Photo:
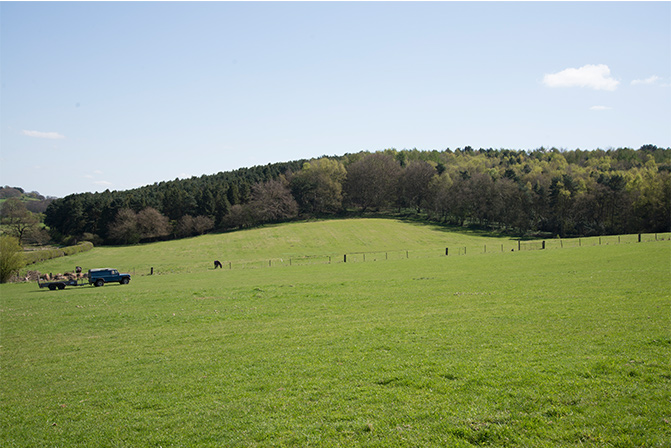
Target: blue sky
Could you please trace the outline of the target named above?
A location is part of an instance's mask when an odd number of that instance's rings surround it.
[[[390,148],[430,150],[469,146],[531,150],[542,146],[569,149],[637,147],[647,144],[671,147],[671,2],[165,2],[1,2],[0,7],[1,70],[0,183],[55,196],[88,191],[123,190],[163,181],[291,160]]]

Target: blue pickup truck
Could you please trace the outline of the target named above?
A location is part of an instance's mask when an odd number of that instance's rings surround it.
[[[101,268],[99,269],[90,269],[88,272],[88,280],[89,284],[92,284],[97,287],[102,286],[106,283],[113,282],[117,282],[124,285],[128,284],[130,282],[131,278],[130,274],[124,273],[119,273],[119,271],[115,269],[109,268]]]

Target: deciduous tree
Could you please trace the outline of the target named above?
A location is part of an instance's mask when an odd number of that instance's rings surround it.
[[[161,214],[156,208],[149,207],[140,211],[137,215],[137,226],[141,239],[154,239],[167,236],[170,232],[170,223],[167,217]]]
[[[15,236],[18,240],[19,245],[23,244],[23,240],[26,235],[39,224],[39,220],[36,215],[28,211],[24,203],[18,198],[13,197],[6,200],[2,205],[1,211],[2,221],[9,229],[13,236]]]
[[[252,198],[251,205],[258,219],[262,222],[269,222],[285,220],[295,217],[298,212],[298,204],[291,194],[291,192],[288,187],[288,183],[283,176],[278,179],[255,184],[252,188]]]
[[[333,213],[342,210],[342,184],[345,180],[347,173],[342,163],[336,160],[324,158],[305,163],[302,170],[294,174],[290,182],[292,194],[298,203],[301,211],[307,213]]]
[[[399,182],[399,200],[402,205],[414,207],[419,214],[423,205],[428,199],[430,190],[429,187],[430,182],[437,173],[434,167],[427,162],[419,160],[414,160],[409,162],[403,170]]]
[[[135,244],[139,242],[141,238],[141,235],[138,226],[137,215],[133,210],[126,208],[119,210],[119,211],[109,229],[109,237],[115,242],[119,244]]]
[[[397,188],[401,167],[393,155],[385,153],[371,153],[347,166],[347,177],[344,186],[345,197],[348,204],[360,208],[363,212],[370,208],[378,209],[391,205]]]

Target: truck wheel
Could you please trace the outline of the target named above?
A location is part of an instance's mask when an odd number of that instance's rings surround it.
[[[123,278],[120,282],[120,284],[127,285],[129,283],[129,279],[127,278]]]
[[[104,280],[100,279],[99,279],[95,281],[94,286],[96,287],[100,287],[104,285]]]

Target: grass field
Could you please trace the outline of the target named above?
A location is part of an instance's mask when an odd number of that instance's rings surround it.
[[[380,262],[278,266],[272,269],[211,270],[211,259],[238,260],[393,250],[420,250],[426,246],[513,244],[507,240],[471,234],[457,234],[428,226],[380,220],[295,224],[139,247],[104,248],[44,263],[38,269],[58,271],[75,264],[87,267],[112,266],[128,270],[152,265],[172,275],[136,275],[129,286],[81,287],[57,291],[39,290],[35,284],[0,285],[1,360],[0,440],[3,447],[334,446],[399,447],[437,446],[620,447],[671,447],[671,243],[667,241],[515,252],[505,250],[476,256],[397,259]]]
[[[152,266],[157,273],[198,272],[213,268],[213,260],[220,260],[228,268],[230,262],[233,268],[246,267],[286,266],[293,257],[294,264],[327,263],[330,256],[333,263],[343,261],[343,254],[350,254],[350,261],[361,260],[363,252],[376,252],[380,254],[391,254],[391,258],[406,258],[407,251],[412,258],[444,255],[445,247],[452,246],[462,251],[467,247],[474,253],[483,250],[483,245],[488,243],[498,248],[502,243],[507,248],[517,247],[517,241],[507,237],[493,237],[483,232],[467,231],[451,232],[448,228],[429,224],[370,218],[366,219],[330,220],[267,226],[261,228],[137,246],[121,247],[99,247],[85,254],[48,261],[35,267],[41,271],[54,273],[74,270],[74,266],[91,267],[112,266],[142,275],[149,273]]]

